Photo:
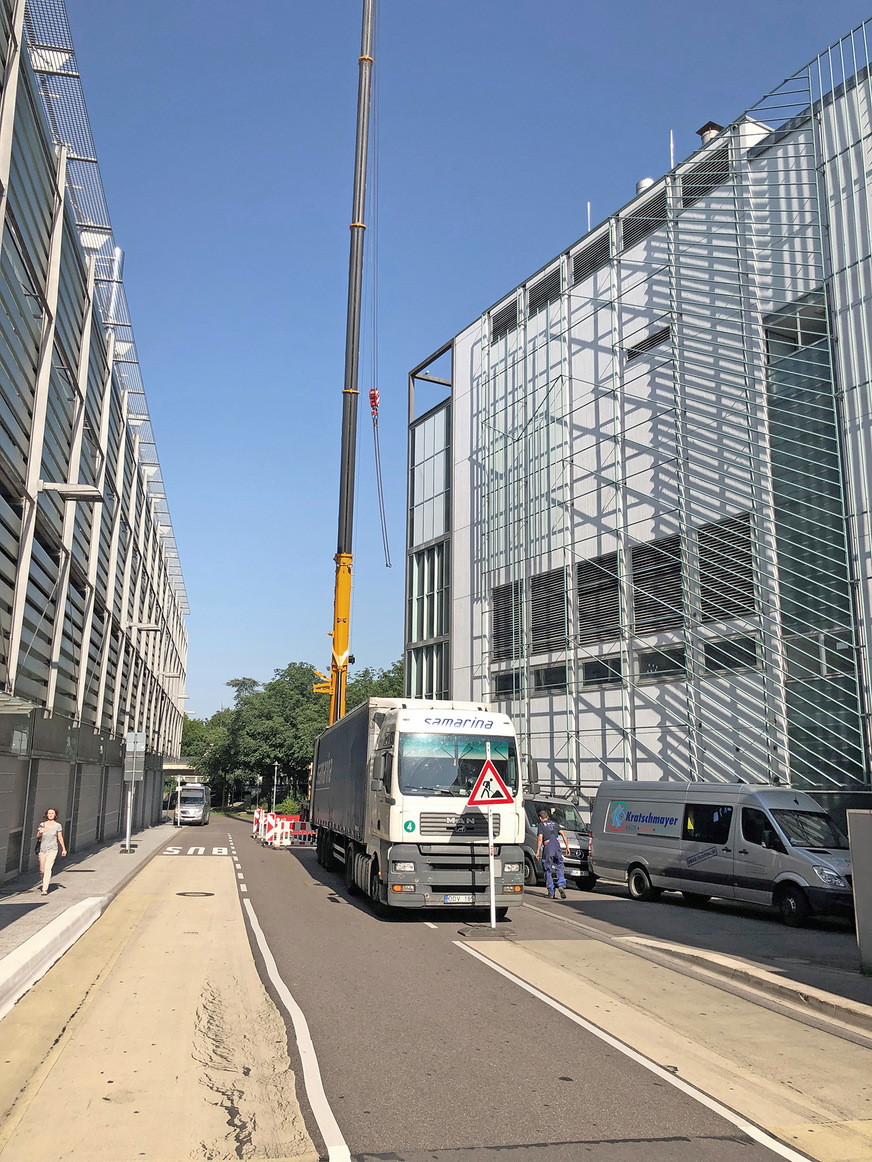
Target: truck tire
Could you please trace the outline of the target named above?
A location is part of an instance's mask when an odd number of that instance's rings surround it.
[[[502,921],[506,919],[508,915],[509,909],[506,907],[499,907],[495,909],[495,915],[497,922]]]
[[[369,887],[369,898],[372,909],[376,915],[383,918],[388,914],[388,907],[381,901],[380,894],[380,883],[376,861],[370,860]]]
[[[529,856],[525,856],[524,867],[524,883],[526,887],[536,886],[538,879],[536,872],[535,866],[532,860]]]
[[[776,905],[782,920],[786,926],[795,927],[800,927],[805,924],[810,913],[810,907],[807,896],[799,886],[788,883],[781,888],[776,897]]]
[[[334,837],[332,831],[325,829],[324,832],[323,855],[323,866],[327,871],[334,872],[338,869],[333,851]]]
[[[349,841],[346,850],[344,871],[345,885],[346,889],[351,896],[357,894],[358,889],[354,879],[354,864],[356,853],[355,845]]]
[[[660,890],[653,887],[647,871],[641,865],[635,865],[629,869],[627,876],[628,891],[631,898],[638,901],[651,901],[660,896]]]

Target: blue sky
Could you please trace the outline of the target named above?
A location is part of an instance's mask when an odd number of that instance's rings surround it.
[[[172,5],[140,0],[66,0],[116,238],[125,251],[125,281],[190,603],[188,712],[205,716],[232,700],[225,681],[241,675],[264,680],[292,660],[328,665],[336,527],[348,240],[360,22],[359,0],[184,0]],[[725,124],[872,12],[867,0],[732,0],[719,4],[682,0],[379,0],[376,101],[378,198],[369,198],[367,245],[378,244],[377,377],[382,400],[381,435],[393,568],[385,569],[378,522],[366,391],[372,384],[372,260],[367,275],[366,349],[362,361],[352,647],[359,665],[388,666],[402,653],[407,371],[586,230],[588,200],[594,224],[631,198],[637,179],[668,170],[670,129],[679,161],[699,144],[694,131],[709,119]]]

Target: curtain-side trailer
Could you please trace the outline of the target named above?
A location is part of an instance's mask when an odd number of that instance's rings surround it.
[[[316,740],[311,791],[311,819],[317,829],[316,858],[328,870],[343,871],[348,889],[366,893],[377,908],[489,907],[488,808],[467,806],[468,799],[486,761],[492,762],[513,798],[513,803],[492,807],[495,857],[495,898],[498,915],[523,901],[524,858],[523,854],[524,822],[519,761],[513,725],[508,717],[480,704],[432,700],[369,699],[330,727]]]

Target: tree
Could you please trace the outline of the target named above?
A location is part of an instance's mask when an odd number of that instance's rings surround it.
[[[378,670],[368,667],[363,669],[353,678],[348,681],[346,692],[346,706],[349,710],[371,697],[402,698],[404,693],[404,672],[403,659],[399,658],[390,668]]]
[[[257,692],[261,686],[260,682],[252,678],[246,677],[232,679],[225,683],[229,687],[234,688],[234,704],[238,707],[244,700]]]

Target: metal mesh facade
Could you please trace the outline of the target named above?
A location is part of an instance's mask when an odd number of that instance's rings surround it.
[[[709,130],[701,149],[570,248],[454,340],[451,394],[451,695],[500,702],[515,718],[525,746],[549,772],[552,783],[592,792],[603,778],[673,778],[773,782],[824,791],[869,790],[869,640],[872,585],[868,455],[872,443],[870,371],[872,104],[866,24],[833,46],[726,128]]]

